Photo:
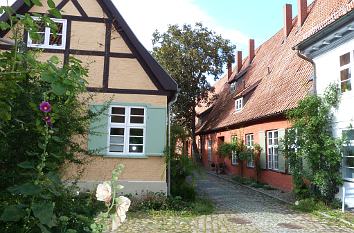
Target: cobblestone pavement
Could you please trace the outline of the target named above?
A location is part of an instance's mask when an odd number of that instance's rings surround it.
[[[204,232],[217,233],[231,232],[244,233],[260,232],[273,233],[298,233],[317,232],[321,233],[348,232],[354,232],[353,230],[347,228],[334,225],[306,214],[295,212],[281,202],[243,187],[228,182],[208,174],[198,175],[196,181],[197,189],[200,194],[206,195],[215,202],[217,209],[215,214],[196,217],[149,216],[130,218],[120,227],[118,232],[130,233],[160,233],[167,232],[200,233]]]

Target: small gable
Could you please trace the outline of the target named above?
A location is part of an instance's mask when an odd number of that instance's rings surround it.
[[[69,1],[69,2],[65,4],[63,8],[61,9],[61,13],[64,15],[70,15],[77,16],[81,16],[81,13],[79,11],[71,1]]]
[[[77,0],[77,1],[89,18],[90,17],[107,18],[108,18],[104,11],[97,1],[98,0]]]

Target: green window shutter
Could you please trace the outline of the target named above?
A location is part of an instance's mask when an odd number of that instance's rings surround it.
[[[145,153],[147,156],[151,155],[156,156],[163,155],[164,150],[166,142],[167,124],[167,108],[161,108],[147,107],[146,134],[145,147]]]
[[[260,157],[260,165],[262,169],[266,169],[266,141],[265,132],[263,131],[259,131],[259,144],[262,149]]]
[[[279,149],[278,153],[279,153],[278,161],[279,167],[279,171],[284,172],[285,172],[286,168],[286,160],[284,156],[282,150],[281,152],[282,144],[283,144],[282,141],[284,139],[285,135],[285,130],[283,127],[282,129],[278,129],[278,139]]]
[[[101,105],[92,105],[91,104],[90,109],[93,113],[97,113],[102,112],[101,114],[97,116],[91,121],[89,130],[88,141],[88,150],[98,154],[101,155],[106,155],[108,144],[108,109],[103,109],[107,106]]]

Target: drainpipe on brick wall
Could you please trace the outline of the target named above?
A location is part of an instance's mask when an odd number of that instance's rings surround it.
[[[310,58],[300,52],[300,50],[297,50],[297,55],[301,58],[311,63],[313,67],[313,94],[315,95],[317,94],[317,90],[316,81],[317,80],[316,75],[316,65],[314,61]],[[292,48],[295,49],[297,48]]]
[[[171,120],[171,108],[173,104],[177,101],[177,99],[180,89],[178,89],[177,92],[172,100],[168,104],[168,157],[169,155],[168,164],[168,171],[167,178],[168,182],[167,187],[167,195],[170,196],[171,192],[171,161],[170,163],[171,157]]]

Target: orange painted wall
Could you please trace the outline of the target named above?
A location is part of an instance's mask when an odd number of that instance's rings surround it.
[[[213,133],[205,135],[202,135],[202,165],[208,169],[211,169],[211,162],[218,163],[222,163],[223,159],[219,157],[217,150],[218,150],[218,137],[224,137],[224,141],[230,143],[231,141],[231,136],[236,135],[240,139],[245,140],[245,135],[253,133],[254,137],[254,143],[259,143],[259,131],[263,131],[274,130],[284,128],[288,128],[292,125],[288,121],[283,119],[278,119],[280,120],[276,120],[265,122],[263,122],[240,128],[227,131]],[[266,183],[276,188],[286,191],[292,191],[292,176],[288,174],[283,173],[265,169],[261,171],[260,179],[261,177],[261,182]],[[225,158],[224,162],[225,162],[227,169],[227,173],[234,175],[241,175],[241,169],[240,164],[236,165],[231,165],[231,158]],[[247,162],[245,161],[243,165],[243,176],[254,179],[256,175],[254,168],[247,168]],[[208,162],[208,139],[212,138],[212,160]]]

